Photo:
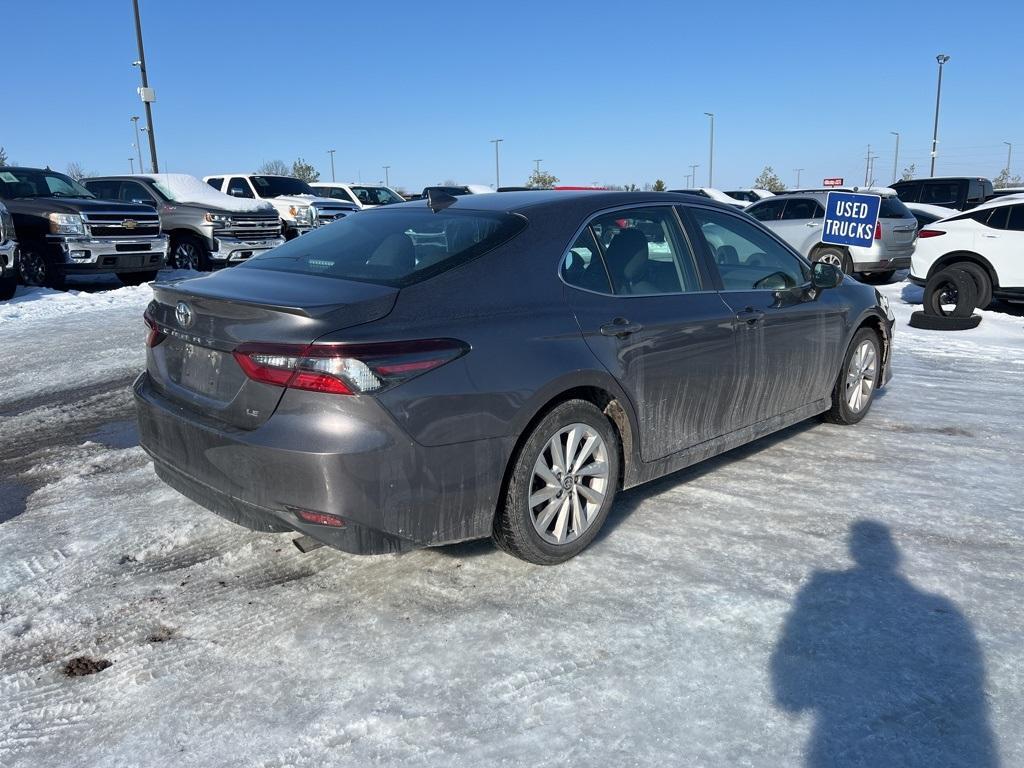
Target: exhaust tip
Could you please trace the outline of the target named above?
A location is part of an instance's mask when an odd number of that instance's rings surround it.
[[[292,543],[301,553],[307,553],[324,546],[324,543],[307,535],[303,535],[293,539]]]

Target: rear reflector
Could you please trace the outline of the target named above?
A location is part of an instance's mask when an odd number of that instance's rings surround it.
[[[337,528],[343,528],[346,524],[344,519],[336,515],[327,513],[296,509],[290,509],[299,518],[305,522]]]
[[[918,234],[919,238],[927,238],[939,236],[947,234],[943,231],[928,229],[922,229]]]
[[[453,339],[425,339],[410,341],[361,344],[328,344],[288,345],[264,343],[247,343],[235,348],[233,355],[245,374],[252,380],[276,386],[343,395],[378,392],[458,358],[470,349],[464,343]]]
[[[876,221],[876,225],[875,229],[874,238],[876,240],[882,240],[882,229],[880,221]]]

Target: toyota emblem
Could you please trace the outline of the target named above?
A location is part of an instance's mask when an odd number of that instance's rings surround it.
[[[179,325],[183,328],[189,328],[192,324],[194,319],[192,311],[189,305],[183,301],[179,301],[176,306],[175,311],[175,317]]]

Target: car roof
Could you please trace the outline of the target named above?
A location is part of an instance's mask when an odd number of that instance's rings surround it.
[[[943,181],[962,181],[962,180],[987,182],[991,183],[991,180],[985,177],[969,176],[931,176],[926,178],[922,178],[902,180],[893,183],[893,185],[899,184],[903,185],[920,182]]]
[[[663,192],[631,192],[588,190],[573,191],[559,190],[535,190],[531,191],[512,191],[499,194],[487,194],[458,196],[450,207],[455,210],[468,210],[510,212],[525,212],[538,206],[557,206],[576,207],[585,202],[592,202],[595,210],[635,204],[660,203],[668,205],[684,203],[690,205],[703,205],[736,212],[736,207],[710,199],[681,193]],[[392,209],[403,206],[425,207],[428,202],[424,199],[387,206]]]

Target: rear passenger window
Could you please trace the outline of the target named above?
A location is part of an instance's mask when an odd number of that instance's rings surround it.
[[[824,210],[816,201],[809,199],[789,199],[786,204],[785,210],[782,217],[783,220],[801,220],[819,218],[823,218],[824,214]]]
[[[772,200],[759,203],[746,210],[748,214],[760,221],[775,221],[781,218],[783,209],[785,206],[785,200]]]
[[[572,286],[601,293],[611,293],[610,285],[600,252],[591,230],[588,226],[580,235],[564,257],[561,269],[561,274],[566,283]]]
[[[1014,205],[1009,208],[1009,214],[1006,229],[1016,231],[1024,231],[1024,205]]]
[[[668,207],[645,207],[620,211],[601,216],[592,221],[590,227],[604,260],[615,295],[656,295],[700,291],[701,287],[692,255],[677,225],[674,211]]]
[[[810,276],[808,267],[793,254],[758,226],[737,216],[718,211],[693,207],[690,211],[718,267],[725,291],[780,290],[805,284]]]

